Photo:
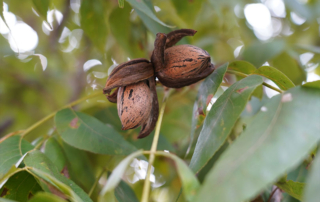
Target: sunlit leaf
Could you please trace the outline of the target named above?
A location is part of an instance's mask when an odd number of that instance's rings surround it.
[[[27,155],[24,160],[25,165],[29,167],[31,167],[31,173],[32,171],[35,175],[49,183],[58,189],[67,196],[73,201],[77,201],[90,202],[92,201],[89,197],[79,186],[69,179],[63,176],[51,161],[44,154],[39,151],[35,150]]]
[[[124,7],[124,0],[118,0],[119,7],[122,8]]]
[[[288,53],[284,52],[273,59],[270,64],[271,65],[279,70],[287,76],[295,85],[299,85],[300,84],[304,81],[306,80],[306,74],[301,68],[296,60],[291,57]]]
[[[316,80],[318,81],[308,82],[303,85],[305,87],[316,88],[320,89],[320,80]]]
[[[0,195],[5,198],[16,200],[20,202],[24,202],[26,201],[37,192],[42,190],[38,183],[34,178],[32,175],[25,171],[16,174],[12,176],[0,190]]]
[[[139,201],[136,196],[134,192],[130,186],[122,180],[116,188],[115,191],[115,195],[118,202],[139,202]]]
[[[158,23],[162,25],[170,28],[174,28],[176,26],[171,26],[167,25],[158,19],[151,9],[148,7],[146,3],[142,0],[139,1],[135,0],[126,0],[133,8],[142,12],[151,19]]]
[[[126,155],[131,153],[137,149],[125,140],[124,141],[123,137],[110,127],[102,123],[95,118],[80,112],[73,111],[72,109],[63,109],[56,114],[55,118],[55,122],[57,130],[60,134],[62,139],[67,143],[77,148],[95,153],[117,155]]]
[[[201,132],[198,138],[195,150],[190,163],[190,167],[194,172],[198,172],[202,167],[204,167],[214,154],[223,144],[227,138],[231,131],[236,121],[245,107],[250,96],[257,86],[259,86],[263,81],[262,77],[255,75],[251,75],[237,82],[228,88],[218,99],[213,105],[206,118]]]
[[[0,179],[8,172],[13,165],[15,165],[22,156],[19,149],[19,144],[20,136],[12,136],[0,143]],[[33,147],[30,143],[25,140],[22,140],[21,148],[22,154],[24,154],[28,151],[29,151],[34,148]]]
[[[303,199],[305,199],[301,201],[309,202],[312,202],[317,201],[320,197],[319,187],[320,181],[320,172],[319,174],[320,166],[320,150],[319,150],[316,155],[314,160],[313,160],[309,174],[307,178],[305,190],[303,195]]]
[[[257,42],[245,48],[242,55],[243,59],[253,64],[254,66],[259,67],[267,61],[271,59],[281,53],[285,47],[285,45],[284,41],[280,40],[276,41],[274,41],[266,43]]]
[[[232,202],[249,200],[269,185],[274,182],[288,171],[298,165],[308,154],[314,147],[320,139],[319,131],[320,109],[320,91],[312,88],[295,87],[289,90],[283,95],[281,94],[274,97],[264,106],[264,110],[260,111],[246,128],[244,132],[220,157],[215,166],[210,172],[205,180],[203,185],[199,191],[195,201],[207,202],[214,198],[218,201]]]
[[[287,90],[295,86],[291,80],[285,75],[280,71],[270,66],[263,66],[259,68],[252,74],[256,74],[262,76],[263,76],[271,80],[283,90]]]
[[[100,52],[104,52],[106,43],[107,35],[107,25],[104,19],[104,8],[103,4],[101,0],[94,1],[88,0],[83,0],[81,4],[80,10],[81,18],[81,26],[85,33],[99,50]]]
[[[141,155],[142,155],[142,149],[131,154],[121,161],[117,167],[115,168],[110,176],[107,181],[99,195],[100,195],[100,201],[102,202],[103,197],[108,193],[109,193],[115,189],[120,182],[122,177],[124,174],[127,168],[133,160],[135,158]]]
[[[33,196],[31,200],[27,201],[30,202],[46,202],[44,201],[51,202],[66,202],[66,200],[64,200],[61,198],[53,194],[45,192],[38,192],[37,194]]]
[[[291,180],[286,180],[288,181],[282,181],[277,183],[276,185],[283,191],[287,193],[291,196],[301,201],[302,200],[302,196],[303,190],[305,186],[305,183],[296,182]]]
[[[193,107],[192,120],[192,125],[191,129],[190,138],[189,150],[192,145],[197,125],[197,123],[202,109],[203,114],[206,110],[208,98],[209,94],[210,95],[214,96],[216,93],[221,84],[228,67],[228,63],[225,64],[219,67],[209,76],[202,82],[199,88],[196,100]]]

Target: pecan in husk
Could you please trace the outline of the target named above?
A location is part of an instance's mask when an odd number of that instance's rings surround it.
[[[147,136],[151,133],[155,126],[158,118],[159,110],[158,97],[157,99],[155,76],[165,87],[178,88],[183,87],[194,83],[210,75],[213,71],[214,67],[210,60],[210,55],[205,51],[197,47],[189,45],[185,45],[173,46],[185,36],[193,36],[197,31],[190,29],[181,29],[166,34],[160,33],[156,34],[155,47],[151,57],[151,62],[145,59],[135,59],[121,64],[114,69],[107,80],[105,88],[103,90],[104,94],[107,94],[107,98],[110,102],[117,103],[118,114],[121,121],[123,130],[132,129],[141,126],[141,129],[138,138],[142,138]],[[110,90],[117,88],[112,94]]]

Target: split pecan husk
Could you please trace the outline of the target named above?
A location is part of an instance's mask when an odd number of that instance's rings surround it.
[[[156,34],[155,47],[151,57],[151,62],[143,58],[131,60],[121,64],[114,69],[107,80],[106,85],[103,91],[109,101],[117,104],[118,114],[121,121],[123,130],[132,129],[141,126],[141,129],[138,138],[142,138],[147,136],[151,133],[155,126],[158,118],[159,110],[155,78],[156,76],[164,86],[174,88],[180,88],[194,83],[210,75],[213,71],[214,67],[210,60],[210,55],[205,51],[197,47],[189,45],[185,45],[173,46],[185,36],[193,36],[197,31],[190,29],[181,29],[166,34],[160,33]],[[113,88],[117,89],[111,93]]]

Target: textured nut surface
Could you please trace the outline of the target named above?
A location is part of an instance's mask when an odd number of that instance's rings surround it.
[[[122,130],[132,129],[137,127],[144,123],[148,118],[150,114],[152,107],[152,101],[151,92],[148,85],[143,81],[138,83],[122,87],[119,88],[117,98],[117,102],[118,114],[120,118],[122,125]]]
[[[157,76],[161,83],[168,87],[182,87],[196,82],[202,79],[211,74],[214,68],[210,60],[210,55],[204,50],[195,46],[189,45],[180,45],[178,46],[174,46],[165,50],[164,55],[164,67],[160,71],[156,72],[156,76]]]

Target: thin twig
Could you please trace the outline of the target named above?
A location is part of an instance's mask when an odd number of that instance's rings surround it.
[[[227,73],[234,74],[238,76],[244,77],[244,78],[250,75],[244,74],[244,73],[232,70],[227,70]],[[264,82],[261,84],[267,87],[280,93],[281,93],[285,92],[268,84]]]
[[[163,103],[161,107],[158,120],[156,126],[155,130],[155,134],[153,140],[151,148],[150,153],[146,178],[144,182],[144,184],[142,196],[142,202],[148,202],[150,189],[150,181],[151,169],[155,159],[155,155],[157,148],[160,131],[161,124],[164,112],[165,107],[169,92],[167,91],[165,94]]]
[[[276,187],[272,192],[269,197],[267,202],[271,202],[271,200],[276,191],[280,188],[278,187]]]

